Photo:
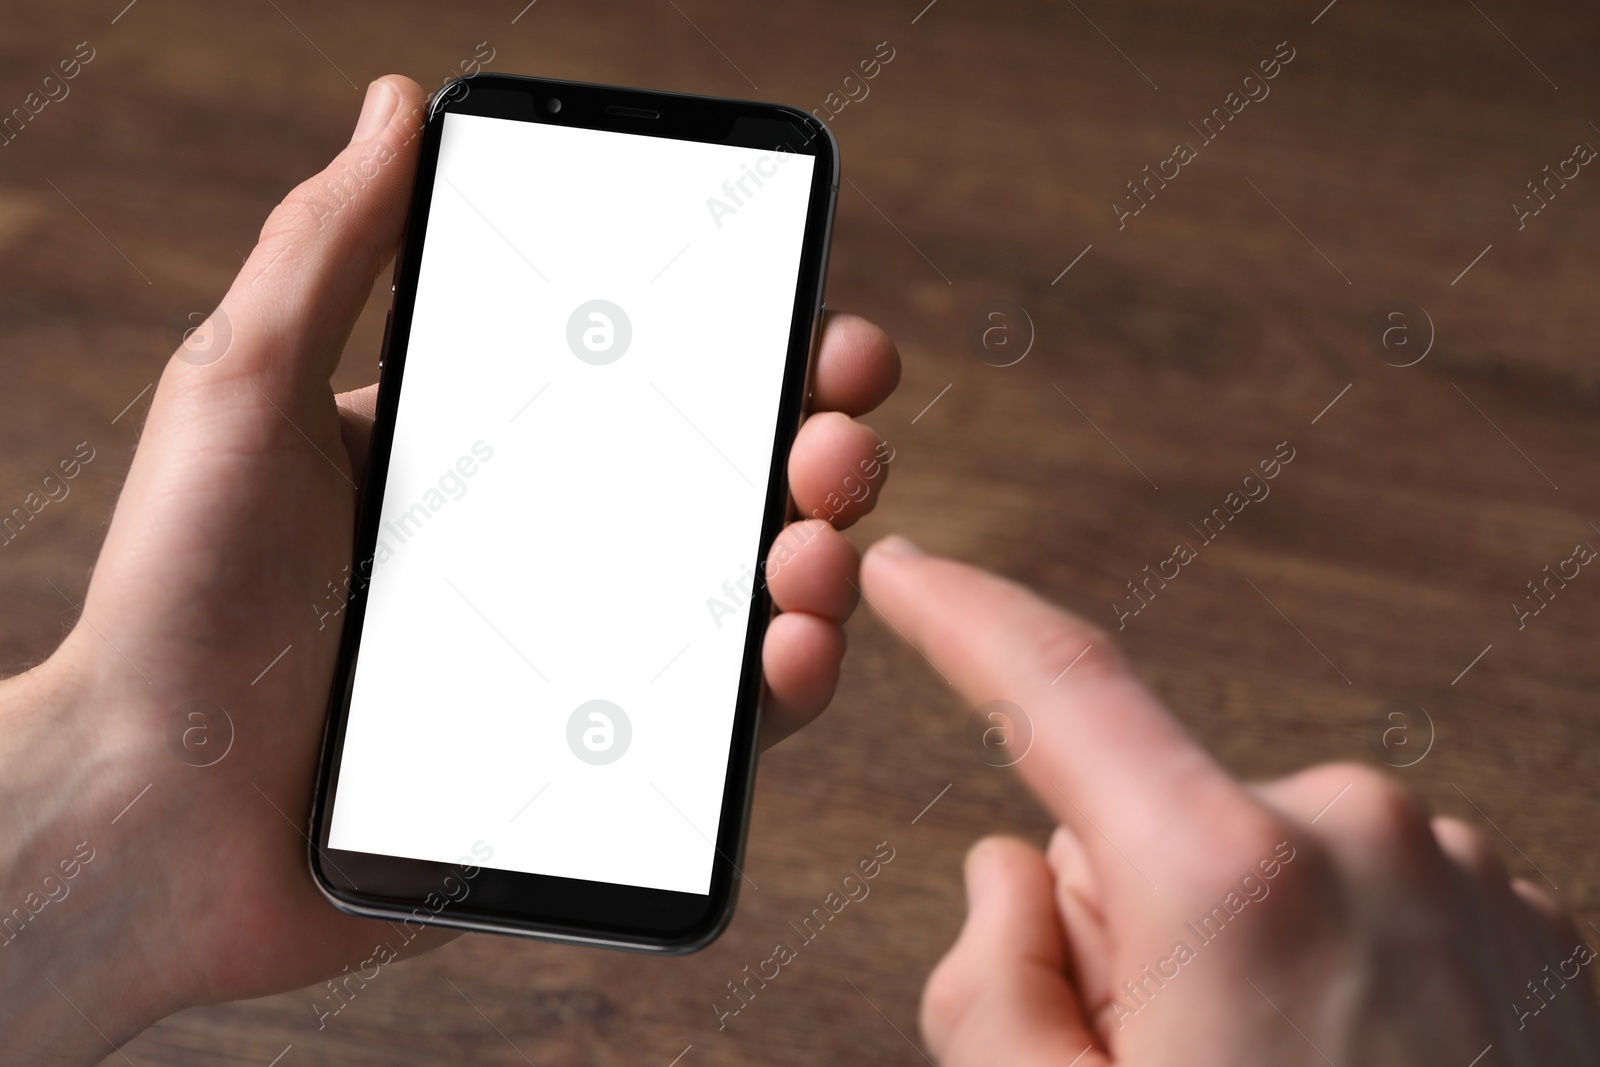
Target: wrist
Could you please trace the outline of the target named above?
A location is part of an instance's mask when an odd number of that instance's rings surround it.
[[[0,1035],[16,1062],[92,1063],[179,1005],[140,932],[158,929],[139,918],[151,905],[149,883],[134,870],[150,860],[132,815],[121,817],[121,810],[145,784],[128,781],[131,761],[117,758],[120,731],[103,722],[111,702],[97,700],[90,659],[79,666],[69,640],[50,661],[0,683]]]

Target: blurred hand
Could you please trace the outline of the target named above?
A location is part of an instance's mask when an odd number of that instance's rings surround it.
[[[407,78],[389,77],[372,84],[353,140],[323,173],[294,191],[271,215],[211,329],[232,328],[223,357],[202,366],[175,356],[165,369],[76,627],[49,662],[0,686],[0,907],[21,906],[83,841],[94,858],[80,863],[65,898],[42,909],[5,943],[0,960],[0,1021],[11,1062],[97,1062],[117,1042],[180,1007],[301,987],[367,959],[388,928],[339,913],[315,891],[307,871],[305,829],[340,627],[318,627],[316,609],[350,560],[358,482],[362,479],[376,387],[336,397],[328,386],[353,324],[400,239],[415,167],[423,91]],[[858,555],[838,529],[871,509],[887,467],[875,464],[870,493],[837,507],[844,483],[857,487],[880,442],[851,417],[876,407],[898,382],[898,356],[883,332],[860,318],[835,314],[826,323],[814,379],[813,410],[792,451],[789,469],[798,510],[823,517],[786,530],[770,589],[781,612],[766,634],[763,739],[767,744],[811,720],[831,699],[845,645],[840,625],[854,607]],[[199,698],[225,706],[237,731],[227,758],[203,769],[187,765],[168,750],[168,722],[181,705]]]
[[[994,836],[978,843],[967,857],[968,918],[958,940],[928,981],[921,1014],[926,1040],[945,1067],[980,1065],[1355,1067],[1574,1067],[1600,1062],[1600,1029],[1589,977],[1595,953],[1550,895],[1508,873],[1477,830],[1453,819],[1433,819],[1391,778],[1360,765],[1326,765],[1255,788],[1237,783],[1192,740],[1122,661],[1107,636],[1011,583],[892,538],[873,546],[863,565],[864,592],[872,605],[974,705],[1000,698],[1022,707],[1033,729],[1033,745],[1015,769],[1060,824],[1044,853],[1019,840]]]

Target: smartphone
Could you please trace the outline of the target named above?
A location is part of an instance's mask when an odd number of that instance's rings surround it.
[[[310,832],[310,868],[321,891],[343,911],[390,920],[408,939],[427,924],[665,953],[694,951],[715,939],[733,915],[756,762],[763,636],[772,613],[763,563],[790,510],[786,463],[808,396],[839,171],[836,145],[826,126],[801,110],[766,104],[484,73],[449,83],[429,104],[406,234],[396,264],[369,465],[361,500],[347,607]]]

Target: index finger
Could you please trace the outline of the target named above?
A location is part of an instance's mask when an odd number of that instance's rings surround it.
[[[1032,746],[1014,767],[1044,806],[1078,835],[1112,886],[1145,883],[1158,888],[1164,871],[1180,870],[1214,850],[1215,837],[1252,806],[1242,788],[1194,741],[1128,667],[1107,635],[1011,582],[965,564],[924,554],[904,538],[889,538],[874,545],[862,563],[863,590],[868,603],[973,706],[999,698],[1021,707]]]

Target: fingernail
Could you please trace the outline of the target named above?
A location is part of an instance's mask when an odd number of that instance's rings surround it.
[[[881,539],[873,546],[873,550],[894,556],[907,557],[918,557],[928,555],[925,551],[913,541],[901,535],[890,535]]]
[[[359,119],[351,139],[351,143],[363,142],[375,136],[385,128],[393,116],[398,104],[398,93],[386,80],[379,79],[369,85]]]

